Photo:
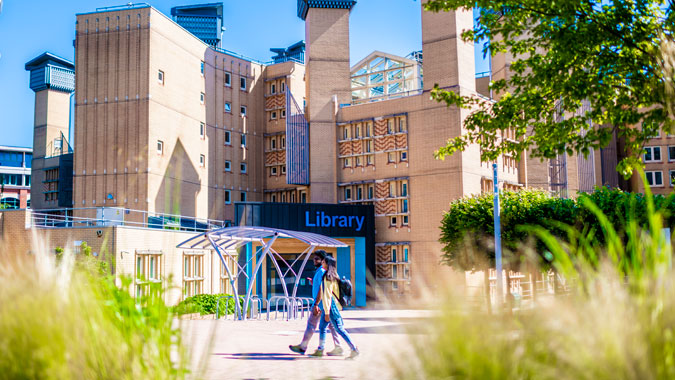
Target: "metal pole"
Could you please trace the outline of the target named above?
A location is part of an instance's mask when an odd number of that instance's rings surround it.
[[[502,285],[502,254],[501,239],[500,216],[499,188],[498,183],[498,177],[497,164],[493,163],[493,181],[494,203],[494,225],[495,247],[496,275],[496,289],[497,295],[496,299],[498,308],[502,306],[503,294]]]

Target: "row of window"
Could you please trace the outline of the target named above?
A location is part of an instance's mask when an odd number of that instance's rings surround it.
[[[268,87],[270,96],[271,95],[273,95],[277,93],[277,88],[281,89],[279,93],[285,93],[286,91],[286,84],[284,80],[280,80],[278,81],[272,81],[269,85]],[[276,86],[279,84],[279,87]]]
[[[345,125],[341,127],[342,131],[341,135],[343,140],[357,139],[364,137],[370,137],[374,136],[373,125],[372,121]],[[387,118],[387,134],[402,133],[407,131],[406,117]]]
[[[285,149],[286,141],[286,139],[284,135],[280,135],[282,136],[271,136],[267,138],[267,143],[266,145],[268,146],[269,150],[273,151],[277,149],[277,145],[280,149]]]
[[[267,199],[271,203],[279,202],[286,203],[284,202],[296,203],[296,200],[299,200],[300,203],[307,203],[307,195],[306,191],[300,191],[298,196],[296,198],[296,190],[291,190],[287,196],[287,191],[280,191],[282,192],[268,194]]]
[[[360,156],[350,157],[343,158],[343,168],[359,167],[362,166],[374,165],[374,154],[368,154]],[[408,151],[400,151],[398,152],[387,152],[387,163],[393,163],[408,162]]]
[[[228,130],[224,130],[224,145],[231,145],[231,136],[232,132]],[[205,131],[206,127],[205,123],[201,122],[199,129],[200,138],[205,139]],[[157,153],[162,155],[163,151],[163,142],[158,140]],[[246,135],[241,133],[241,146],[246,146]]]
[[[285,109],[281,109],[278,113],[276,110],[268,112],[269,116],[269,120],[275,120],[279,118],[285,118],[286,116],[286,111]]]
[[[649,147],[645,147],[645,152],[643,156],[644,163],[653,162],[662,162],[662,151],[661,153],[662,147],[660,146],[651,146]],[[668,161],[675,161],[675,146],[667,146],[668,154]]]
[[[649,185],[655,187],[660,187],[664,186],[663,171],[645,171],[646,178]],[[669,186],[675,186],[675,170],[669,170]]]
[[[227,204],[231,204],[232,200],[232,191],[230,190],[225,190],[224,203]],[[246,202],[247,200],[247,193],[242,191],[241,193],[240,191],[240,202]]]
[[[269,176],[285,175],[286,173],[286,165],[279,165],[277,166],[273,166],[269,167]]]
[[[10,186],[31,186],[31,175],[11,174],[0,174],[0,183],[5,186],[9,185]]]
[[[352,185],[344,186],[344,201],[357,200],[375,200],[375,184],[362,184],[360,185]],[[408,180],[401,180],[399,181],[390,181],[389,184],[387,197],[391,198],[404,197],[408,196]],[[404,212],[407,212],[407,204]]]
[[[164,70],[158,70],[158,74],[157,79],[159,84],[164,86],[166,76]],[[225,72],[224,85],[231,88],[231,80],[232,74],[229,72]],[[247,84],[247,77],[240,77],[240,90],[245,91],[248,89]],[[204,75],[204,68],[205,64],[202,60],[201,65],[201,74]],[[203,95],[202,97],[202,103],[203,101]]]
[[[16,152],[0,152],[0,166],[13,167],[23,167],[30,168],[32,161],[32,153]]]

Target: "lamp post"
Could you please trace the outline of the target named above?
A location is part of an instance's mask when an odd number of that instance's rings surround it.
[[[495,253],[496,269],[496,278],[497,306],[502,307],[503,292],[502,287],[502,262],[501,239],[500,216],[500,209],[499,194],[498,177],[497,164],[493,163],[493,182],[494,204],[494,209],[493,213],[494,217]]]

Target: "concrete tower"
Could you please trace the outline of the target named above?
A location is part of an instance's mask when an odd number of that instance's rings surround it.
[[[73,63],[50,53],[44,53],[25,64],[25,69],[30,72],[30,87],[35,93],[35,103],[33,149],[32,182],[31,188],[32,200],[31,205],[33,209],[39,209],[63,207],[72,207],[72,151],[68,142],[71,104],[71,96],[75,87],[75,75]]]
[[[349,24],[350,11],[357,2],[352,0],[333,0],[329,1],[301,0],[298,4],[298,16],[306,21],[306,67],[307,101],[306,115],[310,125],[310,165],[311,203],[337,203],[337,198],[337,135],[335,117],[340,104],[350,103],[351,90],[350,77]]]

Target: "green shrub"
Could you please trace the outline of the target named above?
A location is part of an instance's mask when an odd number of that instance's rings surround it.
[[[180,315],[184,314],[199,313],[202,315],[215,314],[217,306],[218,299],[229,295],[221,294],[199,294],[185,299],[175,306],[175,312]],[[235,306],[232,298],[228,299],[224,299],[220,301],[220,309],[219,311],[221,315],[225,313],[225,307],[227,307],[227,313],[230,314],[234,313]],[[243,301],[239,303],[243,306]]]

